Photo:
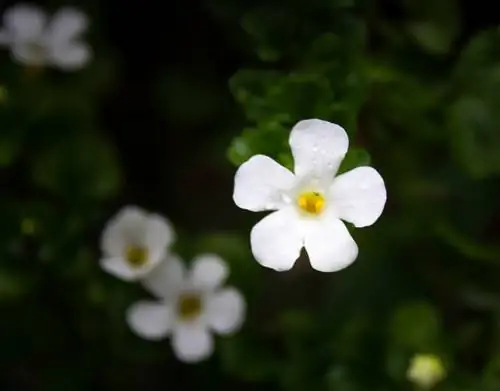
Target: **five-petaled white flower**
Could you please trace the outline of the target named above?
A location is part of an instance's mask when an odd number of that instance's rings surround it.
[[[242,295],[233,287],[220,287],[229,274],[227,266],[217,255],[209,254],[203,254],[194,259],[191,269],[187,271],[178,257],[172,256],[168,258],[143,280],[143,285],[160,301],[140,301],[134,304],[127,310],[126,317],[131,328],[135,333],[143,338],[151,340],[161,340],[171,333],[171,341],[174,352],[178,359],[185,362],[197,362],[208,358],[213,352],[214,344],[211,332],[224,335],[235,332],[242,324],[245,311],[245,302]]]
[[[335,177],[341,162],[347,152],[349,140],[345,130],[338,125],[317,119],[299,121],[292,129],[289,140],[294,160],[294,174],[267,156],[259,155],[254,156],[240,166],[236,174],[233,198],[238,207],[252,211],[274,211],[254,226],[251,232],[251,249],[256,260],[264,266],[280,271],[288,270],[293,266],[304,246],[313,268],[319,271],[330,272],[345,268],[355,260],[358,254],[358,247],[341,219],[349,222],[358,228],[372,225],[382,213],[386,200],[386,191],[383,179],[376,170],[370,167],[359,167]]]
[[[0,34],[0,44],[9,46],[14,59],[19,62],[34,67],[52,66],[64,70],[75,70],[81,68],[87,64],[91,56],[91,48],[79,39],[82,33],[87,29],[88,21],[86,15],[76,9],[69,7],[62,8],[54,14],[51,20],[42,9],[31,5],[20,4],[9,9],[4,13],[3,20],[4,27]]]
[[[101,248],[103,255],[101,262],[103,269],[117,277],[130,281],[139,279],[145,276],[163,260],[170,244],[174,241],[174,232],[169,221],[160,215],[149,213],[135,206],[129,206],[124,208],[113,217],[106,225],[101,238]]]

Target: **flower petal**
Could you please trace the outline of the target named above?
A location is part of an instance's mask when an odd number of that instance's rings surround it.
[[[363,227],[371,225],[379,218],[384,208],[387,196],[384,181],[378,172],[371,167],[358,167],[335,178],[330,190],[331,203],[338,216],[342,219],[352,223],[357,227]]]
[[[134,269],[130,267],[124,259],[120,257],[105,257],[100,260],[101,267],[108,273],[125,281],[133,281],[138,279],[142,275],[139,271]]]
[[[182,323],[178,325],[174,331],[172,339],[172,346],[176,356],[179,360],[190,363],[201,361],[207,358],[212,354],[214,347],[213,338],[205,326],[200,322],[193,322],[189,323]]]
[[[21,41],[35,39],[40,39],[43,33],[47,20],[47,15],[40,8],[33,6],[24,4],[20,4],[8,9],[3,16],[4,26],[12,41]]]
[[[147,226],[147,215],[145,211],[135,206],[127,206],[118,212],[106,225],[101,238],[101,249],[107,256],[114,257],[119,257],[123,256],[126,245],[132,243],[142,243],[143,239],[143,234]]]
[[[0,30],[0,45],[8,45],[12,42],[10,42],[10,38],[9,34],[7,30],[3,29],[4,30]]]
[[[173,243],[175,236],[171,223],[164,217],[158,214],[151,214],[148,219],[145,234],[145,244],[151,253],[153,258],[157,258],[163,256],[167,247]]]
[[[90,60],[92,53],[90,46],[82,42],[73,41],[55,45],[51,47],[51,53],[53,65],[65,71],[71,71],[83,68]]]
[[[172,311],[166,304],[147,301],[139,301],[128,308],[126,315],[127,322],[132,330],[139,336],[145,339],[152,340],[159,340],[165,337],[172,328],[173,322]]]
[[[317,119],[311,119],[298,122],[293,128],[291,132],[289,141],[294,158],[295,166],[295,174],[300,177],[309,176],[317,177],[321,179],[328,178],[333,178],[348,149],[349,142],[347,134],[343,128],[338,125],[325,121]]]
[[[190,281],[193,287],[204,290],[212,290],[220,286],[230,273],[226,264],[217,254],[201,254],[193,259],[192,268],[190,274]]]
[[[176,296],[183,286],[185,279],[185,269],[181,259],[177,255],[171,254],[164,258],[156,267],[141,280],[142,285],[151,293],[157,297],[169,299]]]
[[[78,9],[70,7],[63,7],[55,13],[48,27],[47,37],[53,42],[67,42],[77,37],[87,29],[89,21],[86,15]]]
[[[288,207],[272,213],[264,218],[253,227],[250,238],[252,251],[254,256],[259,263],[264,266],[279,271],[289,270],[294,264],[300,253],[303,243],[303,234],[300,222],[295,210],[291,207]]]
[[[252,211],[274,210],[284,206],[285,202],[283,196],[286,191],[292,188],[295,182],[295,177],[289,170],[282,166],[272,159],[263,155],[255,155],[240,166],[235,175],[235,183],[233,197],[235,204],[240,208]]]
[[[206,305],[206,320],[211,328],[219,334],[227,334],[232,333],[240,327],[244,319],[245,309],[245,302],[243,296],[235,288],[225,288],[215,293],[208,298]]]
[[[323,219],[312,222],[308,227],[305,239],[305,248],[310,260],[311,265],[315,270],[323,272],[332,272],[340,270],[350,265],[356,258],[358,254],[358,247],[342,221],[335,217],[326,215]]]
[[[44,49],[39,50],[33,50],[32,43],[33,45],[33,41],[28,41],[21,40],[12,42],[12,47],[11,45],[13,59],[20,63],[35,67],[40,66],[45,66],[49,60],[47,53]]]

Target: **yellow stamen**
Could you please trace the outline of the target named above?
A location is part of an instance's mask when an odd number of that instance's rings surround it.
[[[148,260],[148,250],[141,246],[133,245],[129,245],[126,250],[126,259],[131,266],[135,268],[138,268],[145,265]]]
[[[309,214],[314,215],[319,215],[324,208],[325,204],[325,199],[321,193],[317,192],[305,192],[301,193],[297,200],[298,205],[300,209]]]
[[[196,294],[184,294],[179,298],[178,307],[178,313],[180,318],[184,320],[190,320],[196,317],[200,314],[202,307],[200,296]]]

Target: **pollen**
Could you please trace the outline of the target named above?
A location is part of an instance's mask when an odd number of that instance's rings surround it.
[[[127,261],[132,267],[137,268],[143,266],[147,263],[148,259],[148,250],[141,246],[133,245],[129,245],[126,249],[126,255],[125,257]]]
[[[323,211],[325,204],[325,198],[321,193],[317,192],[306,192],[299,195],[297,200],[297,204],[301,210],[311,215],[318,215]]]
[[[191,294],[185,294],[180,296],[178,303],[178,313],[179,317],[183,320],[191,320],[196,317],[201,313],[202,307],[202,303],[199,295],[189,293]]]

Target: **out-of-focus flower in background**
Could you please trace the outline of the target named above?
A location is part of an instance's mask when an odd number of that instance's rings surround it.
[[[382,213],[386,200],[385,184],[379,173],[371,167],[359,167],[334,178],[341,163],[348,150],[349,139],[345,130],[338,125],[317,119],[299,121],[292,130],[289,141],[295,161],[294,174],[267,156],[257,154],[240,166],[236,174],[233,198],[238,207],[252,211],[277,210],[255,225],[251,232],[251,247],[256,260],[264,266],[281,271],[291,269],[303,246],[306,250],[313,268],[323,272],[337,271],[350,265],[358,256],[358,247],[341,219],[360,227],[372,225]]]
[[[84,13],[76,9],[68,7],[61,8],[51,18],[40,8],[25,4],[14,5],[3,14],[3,28],[0,32],[0,43],[10,49],[14,60],[19,63],[35,68],[52,67],[67,71],[72,71],[82,68],[90,61],[92,54],[90,46],[81,40],[81,36],[88,27],[88,19]]]
[[[432,388],[446,377],[446,369],[442,361],[438,356],[431,354],[416,354],[411,360],[408,368],[407,375],[408,380],[415,384],[421,389],[428,390]]]
[[[214,350],[214,344],[211,332],[224,335],[233,333],[240,327],[244,319],[246,305],[243,296],[234,288],[221,286],[229,273],[228,267],[221,258],[213,254],[204,254],[194,258],[190,271],[186,271],[181,260],[175,256],[169,258],[151,273],[142,281],[144,285],[160,301],[140,301],[132,305],[128,310],[126,316],[131,329],[138,335],[148,340],[161,340],[171,333],[173,351],[179,360],[186,362],[197,362],[208,358]]]
[[[115,276],[128,281],[137,280],[152,271],[164,259],[169,247],[175,239],[173,228],[167,219],[157,214],[147,212],[135,206],[127,206],[117,213],[107,224],[103,232],[101,240],[101,248],[103,255],[101,262],[103,269]]]

